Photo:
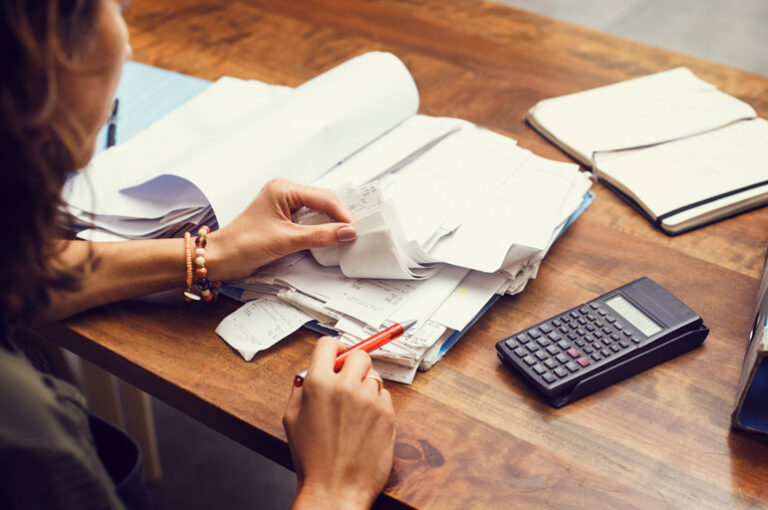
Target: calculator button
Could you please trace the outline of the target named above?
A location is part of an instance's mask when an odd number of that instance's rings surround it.
[[[594,321],[596,318],[593,314],[589,313],[586,316],[587,320],[592,321]]]
[[[568,315],[564,315],[559,318],[565,323],[569,322],[571,319]]]
[[[523,361],[530,366],[536,364],[536,360],[533,356],[529,355],[525,357],[524,356]]]
[[[597,331],[593,333],[593,334],[595,338],[599,339],[603,337],[603,333],[599,331]]]
[[[534,352],[539,348],[538,344],[535,342],[529,342],[529,343],[525,345],[525,346],[529,352],[533,353]]]
[[[561,363],[565,363],[568,362],[569,358],[564,354],[563,353],[559,353],[559,354],[555,356],[555,359]]]
[[[621,347],[617,344],[613,344],[609,347],[615,352],[617,352],[621,350]]]
[[[587,354],[591,354],[593,351],[592,347],[588,345],[587,345],[582,348],[582,351]]]
[[[573,358],[577,358],[581,356],[581,354],[578,350],[574,348],[571,348],[566,351],[566,353]]]
[[[612,333],[612,329],[610,327],[606,327],[602,329],[602,332],[605,334],[610,334]]]
[[[580,317],[578,312],[574,310],[570,312],[570,316],[575,319],[579,318]]]
[[[632,336],[632,332],[628,330],[625,329],[623,332],[624,335],[628,337],[630,337]]]
[[[577,339],[575,342],[575,344],[579,347],[584,347],[585,345],[585,341],[582,339]]]
[[[573,329],[576,329],[580,326],[575,322],[571,322],[570,324],[569,322],[569,327]]]
[[[515,339],[509,339],[505,341],[505,345],[510,349],[514,349],[519,345]]]
[[[539,337],[541,338],[537,339],[537,343],[543,347],[549,345],[549,340],[545,337]]]
[[[592,310],[596,310],[598,309],[598,305],[595,303],[589,303],[590,308],[594,309]]]
[[[528,333],[530,337],[535,339],[540,337],[541,335],[542,334],[538,331],[534,329],[532,329],[528,331]]]
[[[606,312],[602,309],[601,309],[597,310],[597,311],[599,315],[604,317],[606,316]]]
[[[621,340],[620,339],[621,337],[617,334],[613,333],[615,334],[611,334],[611,338],[615,341]]]
[[[635,344],[639,344],[642,340],[641,338],[637,337],[631,337],[631,339]]]
[[[602,343],[607,346],[611,344],[612,342],[613,341],[609,338],[607,337],[602,340]]]
[[[629,347],[629,343],[625,340],[622,340],[619,342],[621,346],[625,348]]]
[[[602,321],[598,320],[597,319],[594,323],[594,324],[597,328],[601,328],[604,327],[604,323]]]
[[[566,340],[561,340],[556,344],[562,349],[567,349],[570,347],[570,343]]]
[[[529,340],[526,334],[524,333],[520,333],[522,334],[519,334],[515,337],[519,342],[524,343],[528,341]]]
[[[547,335],[552,341],[559,341],[562,337],[556,332],[552,332]]]
[[[554,369],[554,373],[559,377],[562,378],[568,375],[568,372],[564,369],[562,367],[558,367]]]
[[[538,359],[544,361],[542,360],[548,359],[548,355],[542,350],[539,350],[534,353],[535,355]]]
[[[545,349],[552,355],[554,355],[558,353],[559,352],[558,348],[554,345],[550,345]]]
[[[608,357],[611,353],[611,351],[607,348],[603,348],[600,352],[603,356]]]
[[[544,361],[544,365],[549,368],[551,369],[557,367],[558,365],[556,361],[550,358],[545,360]]]
[[[588,312],[588,311],[585,307],[581,307],[580,309],[579,307],[579,311],[582,315],[586,315]]]
[[[616,329],[620,330],[624,328],[623,324],[617,321],[613,325]]]
[[[585,325],[587,321],[583,318],[579,318],[578,320],[577,318],[577,322],[582,325]]]
[[[585,326],[586,330],[591,332],[595,331],[595,326],[592,325],[592,324],[588,324]]]
[[[570,329],[566,326],[564,325],[559,328],[559,330],[563,333],[567,333],[569,330]]]
[[[562,325],[561,321],[557,319],[553,319],[551,322],[552,325],[556,327],[558,327]]]
[[[600,343],[596,341],[596,342],[592,344],[592,348],[596,351],[599,352],[602,348],[603,347]]]
[[[587,358],[585,357],[580,357],[580,358],[576,360],[579,365],[583,367],[586,367],[590,365],[591,364]]]
[[[542,365],[537,363],[538,364],[533,365],[532,368],[536,373],[540,375],[547,371],[546,370]]]
[[[578,328],[576,331],[577,334],[581,336],[583,336],[587,333],[586,332],[583,328]]]
[[[590,343],[591,343],[595,340],[589,335],[587,335],[583,337],[585,342]]]
[[[608,315],[605,318],[605,320],[609,323],[614,323],[616,319],[614,316]]]
[[[598,361],[603,358],[601,356],[599,353],[595,352],[595,353],[591,355],[591,357],[594,361]]]
[[[539,326],[539,330],[543,333],[548,333],[552,331],[552,328],[547,324],[543,324]]]
[[[572,332],[567,335],[570,340],[575,340],[579,337],[578,336],[577,334]]]
[[[576,372],[579,368],[579,366],[576,362],[572,361],[571,361],[566,364],[565,365],[566,368],[572,372]]]
[[[548,373],[543,374],[542,378],[548,383],[550,384],[556,380],[556,379],[551,373],[547,372]]]

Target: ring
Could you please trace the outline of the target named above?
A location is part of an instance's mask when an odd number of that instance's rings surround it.
[[[366,375],[364,379],[371,379],[376,381],[378,386],[378,391],[380,394],[382,390],[384,386],[384,384],[382,378],[378,376],[372,375]]]

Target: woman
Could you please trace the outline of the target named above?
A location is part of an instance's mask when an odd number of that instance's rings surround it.
[[[5,75],[0,83],[0,182],[2,215],[7,223],[3,235],[2,264],[7,279],[0,300],[0,466],[0,508],[118,508],[123,506],[96,456],[82,398],[65,383],[37,373],[15,352],[14,333],[40,320],[60,318],[99,304],[171,288],[184,288],[184,241],[173,239],[96,244],[65,240],[57,219],[61,189],[68,174],[85,165],[92,156],[97,133],[108,117],[123,63],[130,57],[126,26],[122,18],[123,4],[115,0],[5,0],[0,8],[0,65]],[[353,353],[338,374],[332,370],[339,342],[323,337],[313,353],[304,386],[291,394],[284,421],[299,484],[295,508],[367,508],[385,483],[391,467],[394,442],[393,408],[389,393],[382,389],[367,353]],[[266,185],[243,214],[224,229],[209,234],[206,255],[209,280],[242,278],[263,264],[295,251],[353,241],[355,234],[350,213],[331,192],[277,180]],[[340,222],[315,226],[300,226],[291,222],[291,212],[303,206],[327,212]]]

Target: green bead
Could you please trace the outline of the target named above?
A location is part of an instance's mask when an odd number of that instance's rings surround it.
[[[202,256],[198,256],[195,260],[196,265],[199,267],[204,267],[206,262],[204,257]]]

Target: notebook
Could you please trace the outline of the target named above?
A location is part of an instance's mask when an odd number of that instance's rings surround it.
[[[685,67],[671,70],[595,89],[541,101],[528,112],[527,120],[532,126],[567,153],[592,170],[596,177],[661,230],[670,235],[676,235],[768,203],[768,122],[757,117],[751,106],[718,90],[715,86],[700,79]]]

